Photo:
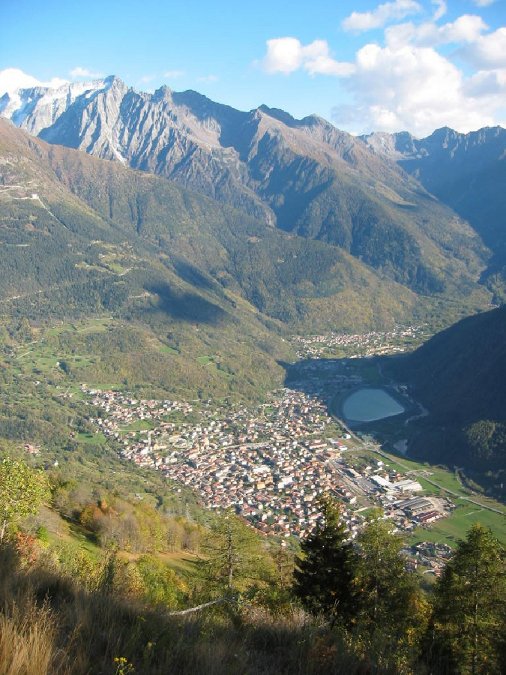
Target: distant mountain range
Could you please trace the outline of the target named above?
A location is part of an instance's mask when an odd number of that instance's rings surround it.
[[[341,131],[315,115],[297,121],[285,112],[263,106],[246,113],[214,102],[193,91],[177,93],[163,87],[152,94],[136,92],[114,76],[87,84],[68,85],[56,90],[35,88],[4,95],[0,101],[0,113],[21,128],[53,144],[60,144],[169,178],[184,187],[230,205],[266,224],[303,237],[331,244],[395,282],[421,294],[451,294],[457,297],[474,293],[478,279],[485,272],[491,253],[469,225],[388,158],[359,139]]]
[[[485,278],[493,288],[502,285],[505,275],[506,253],[506,130],[500,127],[493,127],[466,134],[462,134],[448,128],[439,129],[427,138],[418,140],[408,133],[387,134],[377,133],[361,138],[379,155],[394,160],[407,172],[418,180],[428,191],[470,223],[493,253]]]

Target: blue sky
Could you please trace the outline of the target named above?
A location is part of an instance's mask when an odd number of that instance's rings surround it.
[[[398,0],[349,2],[320,0],[309,2],[275,0],[246,3],[218,0],[214,2],[155,0],[89,0],[85,3],[61,0],[0,0],[0,89],[12,88],[18,69],[39,81],[89,79],[95,75],[116,74],[135,88],[150,91],[165,83],[175,90],[196,89],[213,99],[241,109],[251,109],[263,103],[287,110],[298,118],[314,112],[353,132],[408,129],[420,136],[446,124],[465,131],[482,126],[506,122],[506,0]]]

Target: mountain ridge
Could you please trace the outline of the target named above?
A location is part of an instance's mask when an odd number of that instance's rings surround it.
[[[399,134],[374,134],[361,138],[374,151],[395,161],[407,172],[415,177],[426,189],[451,208],[470,224],[493,254],[483,275],[483,281],[495,292],[497,301],[502,302],[506,299],[506,199],[506,130],[498,125],[463,134],[445,127],[422,139],[416,139],[406,132]]]
[[[415,399],[421,401],[427,409],[427,415],[413,421],[414,433],[409,445],[410,454],[435,462],[444,462],[451,466],[462,466],[477,473],[481,482],[493,488],[504,498],[504,477],[506,453],[506,346],[504,340],[506,329],[506,305],[498,308],[465,318],[435,335],[411,354],[388,360],[384,366],[397,380],[408,384]]]
[[[72,214],[67,225],[57,225],[67,237],[73,228],[77,235],[91,240],[115,238],[117,243],[127,240],[160,252],[164,260],[183,256],[220,293],[229,289],[252,302],[256,298],[257,306],[262,312],[261,287],[265,288],[265,303],[277,303],[271,310],[271,317],[284,310],[286,322],[291,312],[299,311],[311,321],[316,321],[320,309],[311,310],[311,302],[319,306],[320,298],[332,304],[333,293],[360,294],[362,311],[372,315],[374,292],[381,289],[385,295],[395,288],[394,296],[412,307],[417,298],[409,289],[382,279],[372,270],[337,247],[316,241],[312,242],[268,226],[198,194],[186,191],[171,182],[148,173],[135,171],[118,163],[107,162],[61,146],[53,146],[33,137],[0,119],[0,155],[2,159],[2,190],[5,220],[12,223],[12,234],[22,243],[37,230],[35,217],[32,213],[33,226],[28,230],[19,229],[20,210],[44,203],[53,214],[66,209]],[[313,274],[313,262],[328,260],[327,267],[317,269],[320,288]],[[336,314],[330,325],[338,323],[343,318]],[[95,225],[77,215],[78,211],[85,214]],[[7,208],[14,209],[11,222]],[[41,208],[40,214],[48,214],[47,209]],[[37,200],[30,198],[37,190]],[[355,280],[350,285],[348,275]]]
[[[467,224],[438,202],[394,163],[381,157],[361,141],[315,116],[297,120],[282,111],[261,107],[249,112],[242,112],[215,102],[195,92],[176,93],[163,86],[153,94],[137,93],[117,78],[111,77],[77,96],[38,134],[42,139],[78,149],[168,178],[189,189],[235,207],[263,222],[307,239],[316,239],[335,245],[393,280],[421,293],[461,292],[479,278],[489,254]],[[37,118],[47,119],[46,101],[39,112],[36,104],[19,124],[37,131]]]

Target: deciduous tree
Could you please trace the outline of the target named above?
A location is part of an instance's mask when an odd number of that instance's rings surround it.
[[[25,462],[4,457],[0,462],[0,545],[3,541],[8,527],[26,516],[36,513],[41,503],[49,498],[49,488],[47,479],[43,471],[31,469]]]
[[[207,588],[229,593],[242,590],[247,586],[266,578],[272,573],[272,562],[263,550],[259,535],[239,520],[234,514],[224,514],[214,522],[202,546],[202,557],[200,567],[203,576],[206,581]]]
[[[383,519],[381,509],[372,514],[366,526],[357,538],[359,553],[356,577],[356,590],[358,597],[358,607],[357,628],[361,635],[370,657],[375,659],[379,668],[402,670],[402,667],[416,658],[418,645],[427,626],[428,614],[427,602],[423,598],[412,574],[406,571],[406,561],[401,552],[403,542],[394,532],[392,522]]]

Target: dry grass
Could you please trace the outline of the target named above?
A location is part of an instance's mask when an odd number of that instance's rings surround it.
[[[55,638],[56,630],[55,623],[49,609],[45,606],[39,607],[32,601],[28,600],[21,606],[14,604],[0,615],[0,675],[50,675],[56,671],[62,674],[69,671],[63,666],[62,659],[63,655],[57,647]]]
[[[307,616],[300,612],[273,618],[265,609],[251,609],[240,612],[224,607],[208,610],[197,617],[172,617],[110,594],[87,592],[71,581],[37,565],[25,571],[19,569],[14,554],[5,549],[0,552],[0,675],[116,675],[121,672],[132,672],[138,675],[325,675],[351,674],[361,672],[359,659],[352,655],[338,635],[308,621]],[[120,670],[115,660],[122,656],[135,670]]]

